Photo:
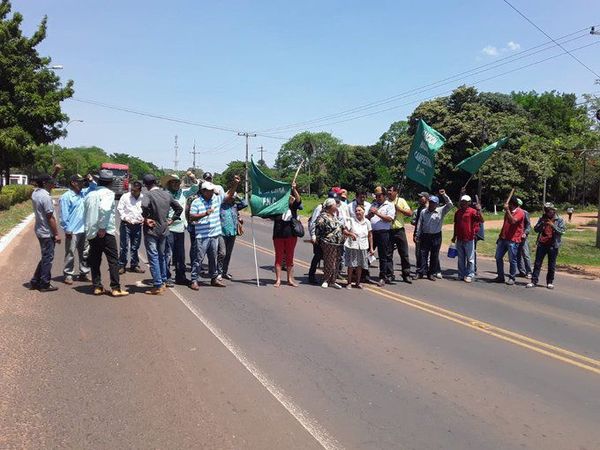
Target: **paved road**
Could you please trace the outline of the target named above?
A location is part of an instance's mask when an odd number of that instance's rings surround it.
[[[493,277],[491,261],[482,261],[482,280],[470,285],[449,279],[357,291],[327,289],[303,284],[299,288],[273,287],[270,223],[257,218],[255,227],[262,287],[256,288],[249,231],[236,246],[231,270],[237,280],[224,289],[202,288],[198,293],[179,286],[158,299],[140,294],[143,275],[126,274],[125,283],[135,294],[122,299],[92,296],[89,286],[77,285],[46,295],[22,287],[39,252],[30,227],[4,253],[0,267],[4,287],[0,303],[0,447],[150,448],[214,448],[517,449],[600,449],[600,283],[558,274],[556,291],[489,284],[483,279]],[[298,243],[298,279],[306,283],[305,268],[311,256],[310,244]],[[443,258],[442,266],[453,267],[452,262]]]

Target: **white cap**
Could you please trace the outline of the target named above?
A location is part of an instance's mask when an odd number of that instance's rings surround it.
[[[206,181],[202,183],[201,188],[203,190],[216,191],[217,189],[216,185],[210,182]]]
[[[470,196],[468,195],[463,195],[460,199],[460,201],[464,201],[471,202],[472,200]]]

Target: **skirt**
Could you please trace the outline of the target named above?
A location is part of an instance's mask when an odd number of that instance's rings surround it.
[[[360,267],[364,269],[368,269],[369,267],[368,254],[367,250],[354,249],[346,247],[344,249],[344,255],[345,265],[350,268]]]

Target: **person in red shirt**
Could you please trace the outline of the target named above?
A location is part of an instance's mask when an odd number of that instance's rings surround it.
[[[524,213],[522,209],[518,207],[518,199],[512,196],[509,201],[504,204],[504,221],[497,244],[497,247],[495,256],[497,268],[497,277],[494,281],[500,283],[506,282],[507,285],[514,285],[517,271],[517,260],[518,250],[524,231]],[[505,280],[504,265],[503,257],[508,251],[510,270],[508,280]]]
[[[481,212],[481,208],[480,204],[476,204],[475,208],[471,207],[471,197],[468,195],[462,195],[459,204],[459,208],[456,212],[454,218],[454,234],[451,241],[456,244],[458,263],[458,278],[468,283],[473,281],[475,274],[475,236],[480,223],[484,221]]]

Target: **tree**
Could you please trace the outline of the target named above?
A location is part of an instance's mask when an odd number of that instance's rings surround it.
[[[4,171],[5,183],[9,181],[11,167],[33,162],[33,145],[48,143],[67,134],[62,125],[69,117],[61,111],[60,102],[73,95],[73,82],[69,80],[63,88],[58,77],[49,67],[51,58],[40,56],[36,48],[45,38],[47,29],[47,17],[43,18],[36,32],[29,39],[23,35],[21,29],[23,17],[20,13],[16,12],[9,18],[12,7],[9,0],[0,0],[0,169]]]

